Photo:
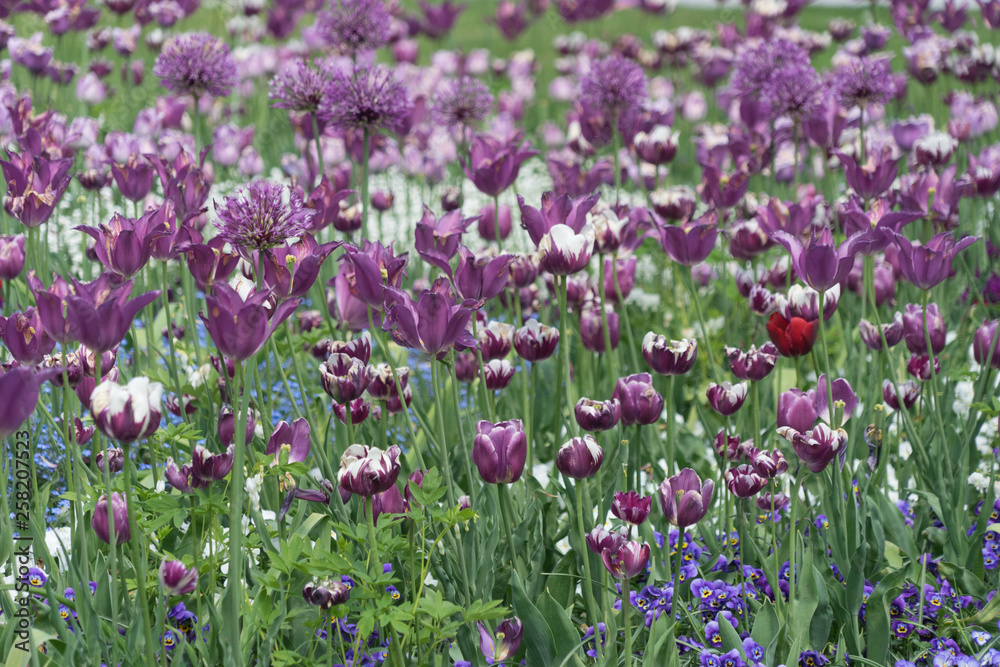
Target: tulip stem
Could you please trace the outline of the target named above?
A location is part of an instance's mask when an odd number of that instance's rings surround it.
[[[941,443],[946,446],[948,441],[940,411],[940,407],[937,392],[937,373],[935,369],[935,353],[932,346],[928,321],[929,290],[923,290],[922,314],[925,343],[929,360],[928,364],[929,368],[931,384],[930,401],[941,439]],[[945,463],[946,473],[946,479],[953,479],[951,455],[946,449]],[[984,366],[989,367],[989,359],[986,359]]]
[[[451,467],[448,457],[447,440],[444,413],[444,403],[442,393],[442,385],[437,362],[432,359],[431,363],[433,392],[437,416],[439,440],[438,445],[438,459],[444,475],[449,506],[456,506],[455,487]]]
[[[629,479],[633,490],[641,493],[640,488],[640,482],[639,463],[641,456],[641,445],[642,425],[637,423],[635,426],[635,435],[633,441],[629,443]]]
[[[142,537],[143,533],[139,531],[135,519],[134,499],[132,493],[133,482],[138,483],[137,474],[134,464],[126,449],[124,457],[126,479],[125,488],[128,521],[131,537],[131,546],[133,565],[135,569],[137,586],[136,601],[140,608],[145,644],[146,664],[156,664],[146,589],[147,570],[146,565],[146,550]],[[107,471],[111,468],[110,456],[105,455],[104,466]]]
[[[498,248],[498,254],[503,254],[503,244],[501,236],[500,221],[500,216],[499,193],[494,196],[494,213],[493,217],[494,231]]]
[[[523,581],[525,576],[522,568],[516,557],[516,553],[511,530],[512,520],[512,514],[511,503],[507,484],[502,483],[497,485],[503,525],[505,537],[508,544],[508,548],[511,565],[512,570],[516,570]]]
[[[603,652],[599,640],[598,626],[599,618],[593,590],[593,581],[589,550],[586,545],[587,530],[584,521],[584,491],[587,483],[587,479],[577,479],[574,484],[576,496],[576,515],[578,526],[578,535],[583,541],[584,548],[581,549],[584,565],[585,578],[582,586],[586,602],[588,617],[593,627],[595,634],[595,651],[599,654]]]
[[[739,538],[739,552],[740,574],[741,588],[740,599],[744,609],[749,615],[749,606],[747,602],[747,587],[746,572],[744,556],[744,543],[746,536],[746,530],[745,507],[742,502],[737,501],[736,506],[736,510],[739,516],[740,531]]]
[[[361,183],[362,228],[363,239],[361,245],[362,247],[364,239],[368,239],[368,215],[369,203],[368,199],[369,183],[369,145],[370,139],[367,127],[363,132],[362,178]]]
[[[184,408],[182,386],[177,368],[176,356],[174,342],[173,325],[170,313],[168,290],[168,282],[167,263],[165,261],[161,263],[162,273],[162,281],[163,287],[162,292],[164,313],[166,319],[167,339],[169,352],[168,363],[174,382],[180,416],[184,423],[188,421],[186,410]],[[192,330],[192,335],[197,337],[197,330]]]
[[[561,276],[558,288],[559,330],[560,334],[559,341],[559,365],[557,374],[556,401],[554,413],[556,431],[553,439],[558,442],[561,438],[565,419],[563,411],[563,385],[568,383],[570,375],[570,344],[568,330],[568,308],[567,304],[568,276]],[[573,409],[571,404],[569,411]]]
[[[229,624],[228,631],[229,654],[227,664],[238,665],[242,663],[241,650],[241,631],[240,626],[242,595],[242,527],[243,505],[242,496],[244,477],[244,451],[246,444],[246,426],[249,408],[250,391],[246,381],[246,362],[242,361],[235,364],[235,377],[233,401],[239,399],[239,390],[243,391],[240,411],[237,416],[237,424],[235,436],[234,459],[231,475],[231,498],[229,532],[229,566],[227,586]]]
[[[452,381],[452,392],[455,412],[459,430],[460,442],[465,443],[467,442],[462,421],[461,409],[460,409],[457,371],[455,367],[455,351],[451,351],[453,372]],[[463,456],[463,470],[466,476],[466,483],[470,498],[474,501],[478,496],[478,486],[474,484],[474,480],[471,461],[471,456]],[[530,440],[529,442],[529,452],[530,450]]]
[[[615,367],[615,361],[610,340],[610,336],[607,312],[605,301],[604,285],[606,278],[606,272],[604,258],[599,256],[599,273],[598,292],[600,308],[602,334],[602,338],[604,345],[604,351],[607,356],[609,373],[610,373],[608,380],[613,381],[618,377]]]
[[[625,638],[625,667],[630,667],[632,660],[632,639],[630,611],[630,578],[624,577],[622,587],[622,609]]]
[[[712,377],[714,378],[718,376],[713,352],[711,346],[707,327],[702,310],[699,296],[689,269],[682,272],[689,288],[699,324],[702,331],[702,337],[706,355],[708,359]]]
[[[375,529],[374,508],[374,498],[370,496],[365,499],[365,512],[368,524],[369,550],[369,571],[371,571],[373,563],[377,570],[381,570],[381,565],[379,558],[378,548]]]
[[[325,175],[325,165],[323,160],[318,123],[317,115],[316,111],[311,111],[310,115],[316,151],[316,179],[310,184],[310,188],[322,182],[322,180]]]

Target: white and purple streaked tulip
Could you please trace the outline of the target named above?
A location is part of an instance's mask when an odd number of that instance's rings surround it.
[[[668,522],[682,530],[697,523],[705,516],[712,501],[714,490],[714,481],[708,480],[702,481],[695,471],[689,468],[685,468],[677,475],[672,476],[661,484],[659,491],[661,509]]]
[[[834,458],[838,457],[843,461],[846,457],[847,433],[842,429],[834,430],[822,423],[817,425],[812,430],[802,433],[788,426],[778,428],[778,434],[790,442],[796,454],[812,473],[821,473]]]
[[[745,352],[736,348],[726,346],[725,351],[728,358],[732,372],[741,380],[759,381],[767,377],[773,369],[779,355],[777,348],[771,343],[767,343],[759,349],[752,345],[749,350]]]
[[[921,387],[913,380],[908,380],[898,387],[902,393],[902,406],[909,410],[916,402],[920,395],[921,391]],[[895,410],[900,410],[900,401],[895,387],[891,380],[884,378],[882,386],[882,392],[885,403]]]
[[[790,287],[786,295],[779,294],[775,296],[775,310],[788,320],[797,317],[807,321],[816,321],[819,316],[819,292],[809,287],[797,283]],[[824,322],[832,317],[838,306],[841,294],[841,289],[839,283],[826,291],[823,296],[823,312]]]
[[[371,381],[367,366],[360,360],[343,353],[336,353],[331,355],[328,360],[320,364],[319,369],[321,383],[326,393],[339,403],[348,403],[362,396]]]
[[[492,484],[510,484],[519,480],[523,472],[527,454],[527,441],[522,421],[515,419],[494,424],[483,419],[478,423],[472,449],[472,459],[484,482]]]
[[[584,397],[579,400],[574,408],[574,415],[578,424],[583,430],[593,432],[605,431],[614,428],[621,419],[621,405],[619,400],[614,398],[604,401],[597,401]]]
[[[228,476],[233,466],[235,446],[231,443],[223,454],[214,454],[201,445],[196,445],[192,454],[192,460],[191,469],[194,476],[204,482],[220,481]]]
[[[111,380],[105,380],[94,389],[89,398],[89,406],[97,428],[108,437],[121,443],[130,443],[136,440],[150,437],[158,429],[162,416],[161,410],[162,386],[159,382],[152,382],[146,377],[135,377],[124,387]]]
[[[896,312],[891,323],[887,323],[877,326],[864,319],[860,320],[859,325],[860,337],[868,349],[874,351],[879,351],[883,350],[882,336],[884,335],[886,345],[891,348],[898,344],[903,338],[904,332],[903,317],[900,313]]]
[[[376,447],[355,444],[348,447],[342,456],[338,479],[339,485],[354,494],[367,498],[383,492],[394,485],[400,471],[399,457],[402,450],[395,444],[384,451]]]
[[[516,330],[513,337],[513,346],[518,355],[526,361],[533,363],[549,358],[554,354],[559,341],[559,332],[557,328],[545,325],[534,319],[529,319],[524,325]]]
[[[218,438],[222,446],[228,446],[234,442],[235,432],[237,424],[236,414],[231,411],[227,408],[223,408],[219,417],[217,429]],[[252,440],[255,432],[256,424],[253,411],[249,411],[247,416],[244,434],[245,436],[244,443],[249,444]]]
[[[709,404],[715,411],[724,416],[730,416],[736,413],[742,406],[747,396],[747,384],[743,382],[735,385],[727,381],[720,384],[711,382],[706,392]]]
[[[578,233],[566,224],[555,224],[541,240],[538,245],[539,260],[540,268],[553,274],[565,276],[575,274],[587,267],[593,253],[595,241],[593,227],[588,224]]]
[[[650,546],[646,543],[641,544],[636,541],[626,541],[617,551],[613,552],[609,549],[604,549],[601,555],[604,564],[608,572],[617,579],[631,579],[643,572],[650,559]]]
[[[637,155],[642,161],[655,165],[664,165],[673,160],[676,155],[679,141],[679,133],[665,125],[656,125],[649,133],[643,132],[637,133],[633,139],[633,146]]]
[[[613,254],[619,249],[622,243],[622,236],[623,230],[628,222],[627,218],[619,219],[614,210],[606,206],[602,206],[591,211],[587,216],[587,222],[593,226],[595,240],[594,245],[594,252],[600,254]]]
[[[482,369],[484,382],[486,387],[489,391],[499,391],[508,387],[513,379],[515,372],[514,366],[506,359],[494,359],[488,363],[484,364]]]
[[[567,442],[559,449],[556,459],[556,467],[563,474],[574,479],[584,479],[592,477],[599,471],[603,462],[603,451],[591,434],[586,434],[582,437],[574,438]]]
[[[128,541],[131,536],[125,495],[114,492],[112,496],[111,504],[113,520],[113,526],[116,538],[116,544],[120,545]],[[99,539],[107,544],[111,544],[109,517],[108,512],[108,501],[106,495],[102,495],[97,501],[92,516],[92,528]]]
[[[335,401],[331,401],[331,406],[335,417],[342,423],[346,424],[348,419],[347,410],[350,409],[350,417],[352,426],[364,423],[372,413],[372,405],[362,397],[354,400],[348,404],[342,404]],[[380,419],[381,413],[381,407],[376,405],[374,409],[375,420]]]
[[[683,375],[690,371],[697,359],[697,343],[695,339],[668,340],[665,336],[648,332],[645,336],[642,343],[642,354],[647,363],[653,371],[661,375]]]
[[[599,556],[607,549],[613,553],[617,552],[628,539],[629,527],[622,526],[614,530],[609,530],[602,524],[594,527],[591,532],[585,535],[585,540],[589,549],[594,553]]]
[[[615,516],[626,523],[637,526],[645,522],[651,512],[652,502],[652,496],[644,496],[635,491],[615,492],[610,512]]]
[[[655,390],[652,383],[652,376],[648,373],[640,373],[621,378],[617,381],[613,394],[613,398],[618,399],[621,405],[621,421],[624,426],[654,424],[659,418],[664,408],[664,397]]]
[[[186,568],[181,561],[162,558],[158,573],[159,583],[166,596],[176,596],[185,595],[192,592],[197,588],[198,578],[197,567]]]
[[[368,368],[370,380],[367,389],[369,395],[374,399],[384,400],[394,395],[398,397],[398,391],[396,385],[396,379],[403,388],[407,388],[410,369],[405,366],[395,367],[395,381],[393,375],[393,369],[389,363],[382,363]]]
[[[502,621],[492,634],[481,621],[477,621],[477,626],[480,636],[480,648],[481,652],[489,664],[498,664],[517,653],[522,641],[523,627],[519,618],[514,618]]]
[[[916,379],[922,382],[928,381],[934,376],[939,375],[941,371],[940,358],[935,356],[933,359],[927,354],[913,354],[907,364],[907,372]]]
[[[767,479],[760,475],[754,466],[749,464],[743,464],[727,470],[724,477],[727,487],[732,494],[739,498],[744,499],[752,497],[761,491],[767,484]]]
[[[503,358],[507,356],[511,350],[514,331],[513,325],[497,321],[490,321],[487,326],[478,331],[479,349],[484,363]]]
[[[344,583],[340,582],[331,582],[329,581],[319,585],[312,583],[306,584],[303,589],[303,596],[307,603],[318,607],[325,610],[347,602],[350,598],[350,587]]]
[[[786,473],[788,469],[788,464],[784,455],[781,450],[776,448],[772,451],[763,450],[759,450],[751,446],[747,451],[747,457],[754,468],[759,475],[769,480]]]

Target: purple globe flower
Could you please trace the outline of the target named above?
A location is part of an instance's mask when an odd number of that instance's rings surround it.
[[[893,96],[895,89],[891,70],[888,59],[883,57],[869,57],[865,56],[852,59],[836,68],[834,75],[833,85],[840,103],[847,109],[885,103]]]
[[[271,106],[294,111],[311,112],[317,111],[323,98],[324,92],[328,77],[318,69],[309,65],[304,59],[300,58],[284,62],[270,83],[269,98],[276,101]]]
[[[380,48],[388,42],[391,35],[391,16],[382,0],[331,0],[331,8],[318,14],[316,27],[323,40],[345,53],[354,54],[363,50]]]
[[[581,79],[581,102],[586,106],[616,116],[623,111],[636,108],[647,99],[647,84],[643,70],[638,64],[618,54],[614,54],[593,64],[590,73]]]
[[[406,119],[411,109],[406,88],[393,77],[391,70],[381,65],[357,68],[352,75],[337,73],[326,86],[326,94],[319,108],[321,116],[333,127],[343,130],[363,130],[373,134],[383,130],[402,132],[405,128]]]
[[[239,189],[235,195],[227,197],[221,206],[216,201],[215,206],[219,219],[216,224],[221,238],[231,243],[247,261],[253,261],[253,251],[265,250],[285,243],[289,238],[304,236],[309,226],[311,211],[305,208],[301,199],[292,190],[286,195],[286,187],[269,181],[257,180]]]
[[[437,122],[450,128],[457,127],[467,128],[477,125],[486,118],[492,108],[494,98],[485,85],[476,79],[467,76],[445,83],[435,97],[432,109],[433,116]]]
[[[153,74],[160,79],[162,85],[179,95],[190,94],[196,97],[206,94],[216,97],[226,97],[238,80],[237,67],[230,55],[229,47],[224,41],[206,33],[199,32],[181,34],[171,38],[166,42],[154,65]]]

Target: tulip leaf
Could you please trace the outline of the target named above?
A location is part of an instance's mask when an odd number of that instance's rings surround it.
[[[573,654],[580,645],[579,634],[566,611],[552,596],[546,589],[538,600],[538,610],[547,621],[552,632],[555,651],[554,660],[556,664],[563,661],[566,657]]]
[[[765,600],[755,617],[751,632],[751,637],[762,647],[767,648],[770,644],[778,635],[780,628],[776,612],[774,606],[769,600]]]
[[[679,653],[676,647],[675,629],[666,613],[655,620],[650,630],[650,637],[657,637],[651,648],[646,650],[643,664],[658,667],[662,666],[673,667],[679,664]]]
[[[522,620],[524,631],[524,643],[526,647],[527,663],[533,665],[552,665],[555,650],[552,632],[544,617],[528,597],[525,591],[523,583],[516,571],[512,571],[510,583],[513,596],[513,602],[516,614]]]
[[[728,652],[734,649],[738,651],[742,659],[746,659],[742,646],[742,642],[739,635],[731,623],[720,616],[718,623],[722,641],[723,652]]]
[[[876,664],[887,664],[887,658],[890,642],[892,638],[887,600],[890,600],[901,587],[907,576],[906,569],[900,569],[891,573],[880,581],[875,587],[866,604],[866,643],[867,659]]]

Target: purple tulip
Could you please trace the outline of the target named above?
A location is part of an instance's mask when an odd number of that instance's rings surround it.
[[[902,393],[903,405],[906,409],[910,409],[916,402],[921,392],[921,387],[914,380],[908,380],[899,387]],[[885,403],[895,410],[900,410],[900,404],[895,385],[888,379],[884,379],[882,385],[882,392]]]
[[[758,473],[754,466],[748,464],[744,464],[728,469],[725,473],[725,480],[727,487],[732,494],[739,498],[746,499],[754,496],[767,486],[767,480]]]
[[[328,581],[320,585],[317,585],[312,583],[306,584],[303,589],[303,596],[307,603],[325,610],[330,609],[335,606],[343,604],[349,601],[351,588],[346,583],[338,582]]]
[[[643,496],[635,491],[615,492],[610,512],[615,516],[626,523],[637,526],[645,522],[650,513],[652,504],[652,496]]]
[[[843,412],[840,422],[837,426],[843,426],[856,410],[860,403],[849,382],[843,378],[834,379],[828,388],[825,374],[817,379],[817,387],[813,394],[815,407],[818,417],[829,425],[833,425],[833,417],[828,406],[828,389],[832,395],[836,412],[838,403],[843,403]]]
[[[425,205],[423,217],[416,225],[414,248],[425,261],[439,268],[447,273],[451,273],[450,260],[456,255],[462,236],[474,219],[470,218],[463,218],[459,210],[452,211],[444,214],[440,219],[436,219],[430,208]]]
[[[741,458],[747,453],[748,447],[752,445],[752,440],[743,443],[738,435],[728,435],[724,429],[718,432],[713,441],[713,449],[720,458],[729,461],[735,461]]]
[[[579,328],[581,342],[585,349],[597,353],[604,353],[606,349],[601,312],[599,307],[587,307],[581,310]],[[609,306],[605,306],[608,332],[608,340],[611,350],[616,350],[620,342],[620,334],[619,315]]]
[[[635,541],[627,541],[617,551],[612,553],[609,549],[604,549],[601,555],[604,564],[608,572],[617,579],[631,579],[643,572],[650,558],[650,547],[647,543],[640,544]]]
[[[527,142],[521,143],[521,134],[516,134],[504,142],[489,135],[478,135],[473,139],[470,151],[470,159],[468,164],[463,156],[459,158],[466,175],[481,193],[490,197],[496,197],[513,184],[517,177],[522,163],[531,157],[539,154],[538,151],[529,150]]]
[[[0,332],[4,344],[15,360],[24,365],[33,366],[40,365],[54,349],[56,341],[45,332],[39,312],[33,307],[29,307],[23,312],[15,312],[8,318],[0,317]]]
[[[845,176],[848,184],[855,193],[864,200],[869,200],[877,198],[889,190],[898,173],[898,163],[890,157],[888,149],[878,156],[870,156],[867,163],[863,165],[858,165],[854,158],[840,151],[833,152],[840,160],[845,169]]]
[[[124,495],[114,492],[111,497],[111,510],[113,518],[113,527],[116,538],[116,544],[120,545],[128,541],[131,536],[126,500]],[[92,516],[92,527],[97,537],[107,544],[111,544],[108,501],[106,495],[102,495],[97,501]]]
[[[696,524],[705,516],[711,503],[714,491],[714,481],[708,480],[702,481],[695,471],[689,468],[684,468],[678,475],[672,476],[660,485],[660,498],[661,510],[669,523],[679,527],[682,531],[688,527]]]
[[[331,354],[329,359],[320,365],[319,370],[321,384],[326,393],[339,403],[348,403],[360,397],[368,387],[370,378],[367,366],[360,360],[342,353]]]
[[[235,445],[230,444],[225,452],[221,454],[214,454],[201,445],[195,446],[192,456],[191,470],[195,478],[203,482],[220,481],[229,475],[233,465],[235,449]]]
[[[415,304],[409,294],[395,288],[387,288],[386,293],[386,303],[388,307],[388,316],[383,323],[383,330],[391,330],[394,340],[402,346],[421,351],[440,360],[456,345],[474,349],[478,343],[468,330],[467,326],[473,311],[465,305],[452,305],[448,297],[436,291],[423,290]]]
[[[268,442],[265,455],[273,458],[272,465],[304,462],[308,456],[310,449],[310,427],[308,421],[304,418],[300,418],[289,425],[286,421],[282,421],[277,424]]]
[[[510,352],[512,345],[512,339],[514,330],[513,325],[496,321],[490,321],[487,326],[478,331],[479,348],[483,362],[487,362],[506,357]]]
[[[605,549],[615,553],[621,548],[628,539],[629,527],[622,526],[617,529],[609,530],[603,524],[595,526],[591,532],[585,535],[585,540],[589,549],[599,557]]]
[[[788,426],[798,431],[805,432],[812,428],[819,416],[815,406],[814,392],[806,392],[794,387],[780,394],[778,402],[777,417],[777,427]]]
[[[384,400],[394,396],[398,396],[398,390],[396,384],[396,379],[403,389],[407,388],[410,369],[404,366],[395,368],[395,381],[393,375],[393,368],[387,363],[382,363],[368,368],[370,378],[370,382],[367,389],[369,395],[376,399]]]
[[[136,440],[150,437],[158,429],[162,416],[161,409],[162,385],[157,382],[152,382],[146,377],[135,377],[124,387],[111,380],[106,380],[96,387],[90,395],[89,408],[98,429],[108,437],[122,443],[130,443]]]
[[[574,414],[579,427],[586,431],[595,432],[610,430],[615,427],[621,419],[621,406],[619,400],[614,398],[603,402],[581,397],[574,408]]]
[[[0,279],[5,280],[11,280],[17,277],[24,269],[26,256],[25,253],[25,238],[23,234],[13,236],[0,236]]]
[[[935,356],[932,361],[928,354],[913,354],[907,364],[907,370],[910,375],[923,382],[930,380],[934,376],[939,375],[941,370],[939,358]]]
[[[859,233],[847,238],[840,245],[836,246],[829,228],[823,228],[812,236],[808,244],[804,246],[799,239],[781,231],[774,233],[773,238],[788,250],[796,273],[804,282],[818,292],[825,292],[845,281],[853,267],[856,254],[860,251],[863,233]]]
[[[822,423],[805,432],[800,432],[793,428],[786,426],[778,428],[778,433],[791,443],[796,454],[812,473],[821,473],[835,457],[839,457],[843,460],[846,456],[847,434],[843,429],[834,430]]]
[[[403,496],[395,484],[381,493],[372,496],[372,508],[374,519],[376,523],[381,515],[394,515],[403,514],[407,511],[405,502]]]
[[[689,219],[693,214],[697,205],[697,195],[689,186],[674,186],[666,189],[660,189],[650,193],[650,198],[654,211],[665,220],[674,221],[681,221]]]
[[[921,306],[913,304],[907,304],[902,317],[903,331],[903,339],[910,352],[914,354],[926,354],[928,338],[934,355],[939,354],[944,348],[946,341],[946,325],[937,305],[933,303],[927,305],[926,314]]]
[[[933,237],[924,245],[912,242],[901,234],[896,233],[896,242],[899,248],[899,268],[905,278],[918,288],[925,290],[930,289],[947,279],[952,273],[952,261],[957,254],[977,241],[979,237],[967,236],[956,242],[950,233],[944,232]]]
[[[348,447],[342,456],[338,479],[339,485],[350,492],[367,498],[385,491],[394,485],[400,471],[399,457],[402,451],[395,444],[384,451],[378,448],[355,444]]]
[[[536,209],[525,204],[525,199],[518,194],[518,201],[521,213],[522,225],[535,245],[539,246],[543,238],[557,225],[566,225],[578,233],[583,229],[587,222],[588,214],[598,202],[599,192],[585,198],[573,199],[565,194],[558,195],[550,190],[541,196],[541,209]]]
[[[544,325],[535,319],[529,319],[523,326],[515,331],[513,338],[513,346],[518,355],[526,361],[533,363],[549,358],[555,352],[559,339],[559,332],[557,328]]]
[[[208,291],[209,287],[217,281],[226,281],[241,260],[236,252],[225,252],[226,241],[218,236],[213,238],[204,244],[190,243],[183,245],[182,250],[186,258],[188,269],[194,279],[196,285],[200,290]]]
[[[159,583],[166,596],[176,596],[185,595],[192,592],[197,588],[198,578],[197,567],[186,568],[181,561],[174,560],[168,561],[165,556],[161,561],[158,573]]]
[[[236,414],[224,407],[219,416],[217,428],[217,433],[219,441],[222,446],[226,447],[234,442],[235,433],[237,422]],[[253,411],[249,411],[247,417],[245,427],[245,438],[244,443],[248,444],[252,441],[256,427]]]
[[[581,437],[574,438],[567,442],[559,449],[556,459],[556,467],[563,474],[574,479],[584,479],[592,477],[599,471],[603,462],[603,450],[589,433]]]
[[[481,238],[486,241],[495,241],[498,233],[501,240],[507,239],[512,231],[511,208],[508,204],[501,204],[500,207],[499,219],[496,218],[493,203],[488,203],[480,209],[477,218],[477,230]]]
[[[335,417],[342,423],[346,424],[348,417],[347,411],[350,410],[351,425],[357,425],[362,423],[367,420],[371,413],[372,407],[370,403],[362,398],[358,398],[348,404],[342,404],[335,401],[330,402]],[[375,405],[375,419],[379,419],[381,414],[381,407]]]
[[[270,312],[266,305],[273,295],[268,291],[248,290],[245,296],[225,282],[216,282],[213,288],[213,293],[206,297],[206,314],[200,315],[213,341],[224,356],[235,361],[242,361],[255,356],[278,326],[293,313],[298,304],[297,300],[284,301]]]
[[[91,350],[101,353],[109,351],[121,342],[137,313],[159,296],[160,291],[151,291],[129,300],[132,287],[131,280],[114,287],[111,274],[105,273],[91,283],[82,283],[73,278],[73,292],[65,296],[65,326],[69,327],[70,335]],[[45,305],[57,308],[59,304],[52,299]],[[58,337],[47,325],[46,329],[59,341]],[[53,318],[58,321],[61,317],[57,312]],[[43,322],[47,313],[42,310]],[[63,330],[57,325],[56,331]]]
[[[515,371],[513,366],[507,359],[496,359],[484,364],[482,370],[484,383],[488,391],[499,391],[508,387],[512,381]]]
[[[768,480],[773,479],[778,476],[786,473],[788,469],[788,464],[781,450],[777,448],[770,452],[749,447],[747,451],[747,456],[751,464],[758,474]]]
[[[749,185],[749,173],[744,170],[740,170],[730,175],[724,175],[717,166],[709,165],[703,168],[702,177],[702,199],[712,207],[718,209],[727,209],[735,207],[745,195]]]
[[[455,274],[455,286],[459,294],[465,299],[474,300],[479,307],[502,292],[509,282],[510,267],[516,258],[512,255],[502,255],[498,257],[476,256],[463,245],[459,250],[460,259],[458,268]]]
[[[80,225],[73,229],[89,234],[95,241],[95,250],[102,265],[110,272],[125,279],[131,278],[144,268],[150,259],[153,241],[168,234],[169,230],[159,214],[161,209],[148,212],[138,219],[126,218],[116,212],[109,223],[94,227]]]
[[[211,483],[194,476],[193,467],[189,464],[178,467],[176,463],[172,457],[168,457],[164,472],[165,477],[167,482],[176,489],[182,493],[191,493],[193,489],[207,487]]]
[[[116,474],[122,471],[124,467],[124,453],[122,449],[109,447],[106,451],[97,451],[94,457],[97,468],[103,472],[105,468],[105,463],[109,464],[109,472]]]
[[[557,224],[550,229],[548,233],[543,236],[538,245],[539,263],[540,268],[553,274],[565,276],[577,273],[585,268],[589,263],[594,249],[594,235],[592,226],[586,224],[579,233],[567,225]]]
[[[329,255],[342,244],[338,242],[318,244],[311,234],[305,233],[294,243],[287,243],[261,252],[261,265],[264,287],[274,295],[283,299],[301,297],[308,293],[318,276],[322,265]]]
[[[661,375],[683,375],[690,371],[697,359],[697,343],[695,339],[669,340],[664,336],[648,332],[642,341],[642,354],[648,365],[657,373]]]
[[[896,346],[903,338],[904,332],[903,316],[896,311],[892,322],[876,326],[864,319],[859,322],[859,328],[861,339],[869,350],[876,351],[881,351],[883,347],[882,342],[883,335],[889,348]]]
[[[629,426],[637,424],[646,425],[655,423],[663,410],[664,402],[663,396],[654,390],[651,374],[645,373],[640,373],[621,378],[617,381],[613,394],[613,398],[618,399],[621,405],[622,425]]]
[[[499,664],[517,653],[522,641],[523,626],[519,618],[513,617],[512,619],[504,620],[496,628],[495,633],[491,633],[481,621],[477,621],[477,626],[480,636],[480,648],[481,652],[489,664]]]
[[[527,441],[521,420],[511,420],[494,424],[484,419],[478,422],[472,450],[472,459],[484,481],[491,484],[509,484],[519,480],[523,471],[527,454]]]
[[[69,172],[74,162],[73,158],[50,159],[42,156],[35,157],[28,149],[19,154],[12,155],[9,161],[0,161],[0,165],[7,184],[7,191],[3,204],[7,213],[27,227],[32,228],[38,227],[48,220],[59,203],[71,179]]]
[[[759,349],[752,345],[747,352],[727,346],[725,351],[730,363],[731,371],[741,380],[759,381],[766,377],[773,369],[779,355],[777,348],[771,343],[767,343]]]
[[[704,261],[714,249],[718,234],[718,228],[714,221],[695,223],[681,226],[669,225],[663,225],[659,227],[659,234],[661,246],[668,256],[676,262],[689,267]]]
[[[983,324],[976,330],[973,340],[973,352],[975,360],[980,364],[984,366],[988,365],[995,369],[1000,370],[1000,341],[997,334],[999,320],[988,321],[984,319]]]
[[[366,241],[364,251],[359,251],[347,245],[343,259],[345,263],[342,268],[352,295],[367,305],[379,311],[383,309],[386,288],[396,288],[400,286],[408,259],[408,254],[395,255],[392,245],[384,246],[380,242],[371,243]]]
[[[724,416],[735,414],[742,407],[747,395],[747,386],[746,382],[735,385],[728,382],[720,383],[711,383],[706,392],[709,404],[715,411]]]

